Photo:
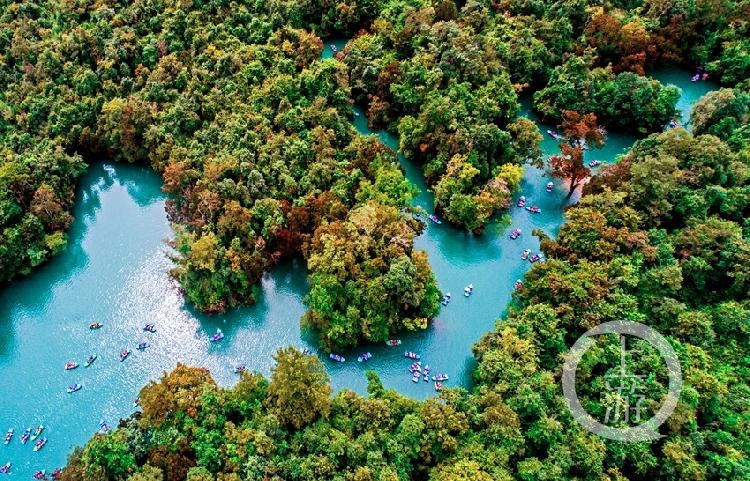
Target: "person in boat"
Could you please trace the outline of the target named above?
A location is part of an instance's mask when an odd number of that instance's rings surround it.
[[[517,290],[521,288],[522,286],[523,285],[521,280],[516,280],[514,288]]]
[[[522,259],[527,259],[530,254],[530,249],[526,249],[522,254]]]
[[[526,203],[526,199],[525,196],[521,196],[518,201],[517,204],[518,207],[524,207]]]

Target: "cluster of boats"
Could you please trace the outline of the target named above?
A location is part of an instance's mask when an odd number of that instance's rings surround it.
[[[49,480],[50,478],[47,477],[46,470],[43,469],[38,471],[33,475],[33,479],[40,480]],[[62,476],[63,468],[58,468],[51,473],[51,479],[54,480],[59,480]]]
[[[21,436],[20,438],[20,442],[25,445],[29,440],[34,442],[34,446],[33,451],[36,452],[40,451],[47,443],[48,439],[44,437],[39,438],[44,430],[44,425],[39,425],[33,432],[31,427],[27,428]],[[14,428],[10,427],[8,430],[4,438],[4,445],[9,445],[15,433]],[[0,467],[0,472],[8,474],[11,464],[9,461],[5,466]]]
[[[449,376],[445,373],[435,375],[430,378],[430,369],[429,365],[422,366],[420,361],[416,361],[409,366],[409,371],[412,377],[412,382],[417,383],[421,380],[428,382],[432,379],[436,391],[442,391],[443,387],[442,382],[448,380]]]
[[[531,250],[529,249],[525,249],[521,256],[521,258],[525,260],[529,260],[532,263],[542,260],[541,254],[535,254],[531,255]]]
[[[526,206],[527,201],[526,200],[525,196],[521,196],[517,202],[517,207],[524,208],[527,210],[532,213],[541,213],[541,209],[538,206],[534,205],[530,206]]]

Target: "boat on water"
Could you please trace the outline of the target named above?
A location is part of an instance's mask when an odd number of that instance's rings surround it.
[[[438,391],[438,392],[443,390],[443,386],[442,383],[436,381],[434,384],[435,390]]]
[[[70,370],[74,369],[78,367],[78,363],[71,361],[65,364],[65,370]]]
[[[451,294],[449,293],[445,293],[442,298],[441,300],[441,304],[444,306],[446,306],[450,303],[451,299]]]
[[[217,342],[223,339],[224,337],[224,335],[221,329],[217,328],[216,332],[211,336],[211,341],[213,342]]]
[[[233,368],[234,373],[238,373],[238,374],[243,372],[246,370],[246,366],[244,365],[238,365]]]
[[[35,430],[33,435],[30,437],[31,441],[35,441],[40,435],[43,431],[44,430],[44,426],[43,425],[39,425]]]
[[[31,435],[31,431],[32,431],[31,427],[30,427],[25,430],[20,439],[21,443],[24,444],[27,442]]]
[[[525,260],[528,259],[529,255],[530,255],[531,251],[530,249],[525,249],[522,254],[521,257],[521,258]]]
[[[449,377],[448,374],[444,373],[443,374],[439,374],[433,377],[432,379],[435,381],[441,382],[447,380],[448,380]]]
[[[358,362],[363,362],[367,361],[373,357],[373,355],[369,352],[365,352],[367,353],[364,353],[357,358]]]
[[[84,367],[88,367],[96,360],[98,356],[95,354],[91,355],[90,355],[84,364]]]
[[[311,350],[307,348],[303,348],[302,350],[302,354],[308,355],[312,355],[312,351]]]
[[[534,205],[530,207],[526,207],[526,209],[530,212],[535,214],[540,213],[541,213],[541,209],[538,206]]]
[[[46,479],[46,470],[43,469],[38,471],[32,477],[37,480],[42,480]]]
[[[596,167],[602,164],[600,160],[594,160],[588,163],[589,167]]]
[[[4,465],[0,466],[0,473],[5,474],[9,473],[10,469],[12,465],[11,462],[8,462]]]
[[[442,222],[436,215],[432,214],[431,213],[428,217],[431,221],[437,224],[442,224]]]
[[[101,328],[104,325],[98,321],[95,321],[89,325],[89,329],[94,330]]]
[[[40,450],[46,445],[47,441],[48,441],[46,437],[45,437],[37,441],[37,442],[33,450],[36,452]]]
[[[513,240],[517,239],[521,234],[522,233],[521,229],[516,229],[511,232],[510,237]]]
[[[548,128],[547,132],[549,136],[556,140],[560,140],[564,137],[562,135],[553,130],[549,129]]]
[[[131,352],[130,350],[126,348],[126,349],[122,351],[119,355],[119,358],[121,362],[125,360],[130,354]]]
[[[137,398],[133,401],[133,407],[134,409],[139,407],[140,405],[140,400],[141,399]]]
[[[420,359],[420,355],[410,351],[408,351],[404,354],[406,358],[418,360]]]
[[[146,324],[143,329],[144,331],[154,333],[156,332],[156,329],[155,324]]]
[[[533,263],[539,261],[541,258],[542,257],[538,254],[533,254],[529,259],[530,262]]]
[[[52,476],[53,480],[57,480],[61,478],[63,470],[63,468],[57,468],[54,472],[53,470]]]
[[[392,347],[401,345],[401,340],[399,339],[391,339],[387,341],[386,340],[386,345]]]
[[[553,188],[554,188],[554,184],[551,182],[550,182],[546,184],[546,191],[548,192],[552,192]]]
[[[517,290],[521,288],[523,284],[521,280],[516,280],[514,287],[515,290]]]
[[[330,44],[329,47],[330,48],[332,52],[336,53],[338,51],[336,45],[332,44]]]
[[[149,343],[145,341],[141,341],[137,346],[137,349],[142,351],[150,347],[150,345]]]
[[[81,389],[82,388],[82,384],[76,383],[77,384],[69,385],[67,388],[67,393],[73,393]]]
[[[468,297],[473,294],[473,284],[470,284],[465,287],[464,292],[465,297]]]
[[[110,426],[103,420],[99,422],[99,432],[103,434],[105,434],[110,430]]]
[[[9,444],[14,434],[14,430],[11,426],[7,432],[4,439],[4,444]]]
[[[518,200],[517,203],[517,207],[524,207],[526,203],[526,199],[525,196],[521,196]]]
[[[420,376],[418,375],[416,375],[412,377],[412,382],[417,383],[419,382],[420,378]]]
[[[330,359],[331,359],[337,362],[345,362],[345,358],[344,357],[337,354],[332,353],[329,355]]]

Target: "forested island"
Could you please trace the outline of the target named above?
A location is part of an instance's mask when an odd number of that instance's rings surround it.
[[[222,312],[253,301],[260,276],[283,259],[303,255],[312,285],[303,322],[317,330],[326,350],[384,340],[398,331],[425,329],[437,313],[441,295],[425,254],[413,246],[425,223],[410,203],[414,193],[394,153],[374,137],[361,137],[351,125],[352,104],[364,108],[370,125],[397,134],[403,154],[421,165],[428,185],[435,193],[434,212],[455,226],[480,234],[495,215],[509,206],[527,163],[542,165],[537,126],[519,115],[521,94],[532,94],[534,111],[562,128],[561,162],[548,167],[575,187],[587,180],[580,203],[570,209],[557,240],[542,236],[546,261],[530,270],[503,320],[475,346],[477,384],[470,392],[456,387],[422,403],[385,389],[372,372],[367,398],[344,390],[332,397],[321,361],[291,348],[279,351],[271,380],[249,373],[232,389],[218,388],[207,371],[183,366],[142,390],[142,412],[73,453],[62,480],[370,480],[743,479],[749,477],[747,352],[750,321],[750,127],[750,3],[722,1],[431,1],[296,2],[43,0],[5,4],[0,20],[0,283],[28,273],[64,248],[76,183],[88,163],[102,157],[147,164],[163,176],[170,220],[175,224],[174,274],[188,301],[205,312]],[[585,330],[614,318],[646,322],[670,339],[681,361],[685,383],[679,405],[656,441],[627,444],[605,440],[584,430],[567,412],[559,384],[562,356]],[[696,67],[726,87],[703,98],[689,120],[691,132],[679,128],[660,133],[673,116],[679,91],[644,75],[657,65]],[[594,145],[605,140],[602,126],[645,136],[620,161],[589,180],[580,152],[582,138]],[[581,375],[588,381],[579,396],[589,412],[603,413],[613,400],[601,395],[602,376],[618,361],[615,338],[601,341]],[[649,372],[649,409],[657,408],[667,380],[652,352],[630,367]],[[333,37],[353,38],[335,59],[321,60],[323,39]]]

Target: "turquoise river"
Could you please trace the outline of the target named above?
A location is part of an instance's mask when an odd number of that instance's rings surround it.
[[[219,384],[229,386],[238,379],[232,368],[239,363],[268,375],[276,349],[289,345],[316,349],[313,336],[300,332],[299,319],[305,309],[303,299],[308,290],[304,261],[297,259],[285,263],[264,276],[258,304],[218,316],[203,316],[186,305],[168,274],[171,265],[166,244],[172,233],[164,211],[165,195],[160,191],[161,177],[144,167],[98,162],[91,165],[79,184],[67,250],[27,277],[0,290],[0,377],[4,384],[0,394],[0,432],[12,426],[17,434],[9,445],[0,447],[0,463],[13,462],[9,479],[29,479],[36,469],[62,467],[73,448],[84,444],[97,430],[101,419],[115,426],[119,419],[131,415],[140,387],[181,363],[209,368]],[[550,179],[540,171],[529,167],[520,192],[543,210],[537,216],[516,207],[510,209],[511,226],[492,226],[479,238],[444,225],[429,224],[417,241],[418,248],[426,250],[442,290],[453,293],[453,300],[424,332],[402,335],[403,345],[394,349],[379,344],[344,353],[348,361],[342,364],[325,361],[335,389],[366,390],[365,369],[376,370],[386,386],[418,399],[434,394],[431,383],[412,383],[404,350],[418,351],[435,372],[447,372],[450,385],[471,386],[472,346],[485,332],[490,331],[510,300],[514,284],[532,265],[519,257],[524,249],[538,250],[538,240],[530,235],[535,227],[555,236],[561,224],[566,191],[559,181],[551,194],[543,188]],[[714,86],[706,82],[690,83],[688,71],[666,70],[655,75],[684,89],[679,108],[684,110]],[[586,154],[609,163],[632,144],[633,137],[610,134],[605,148]],[[21,432],[43,423],[49,442],[39,453],[20,443]],[[425,188],[418,167],[402,159],[408,178],[422,190],[415,203],[430,211],[433,197]],[[63,367],[68,360],[82,364],[90,353],[100,356],[90,367],[65,371]],[[354,116],[355,127],[362,133],[369,133],[364,115]],[[227,336],[222,342],[210,343],[209,337],[219,326]],[[547,154],[555,153],[557,145],[546,133],[543,148]],[[366,350],[375,354],[369,363],[356,363],[356,355]],[[397,139],[381,131],[380,139],[397,149]],[[460,294],[469,282],[474,286],[474,295],[466,299]],[[67,385],[80,382],[84,388],[73,394],[66,393]],[[141,327],[148,322],[156,324],[157,333],[144,333]],[[518,226],[524,234],[513,242],[507,235]],[[118,353],[127,346],[134,352],[122,363]],[[141,339],[152,345],[142,353],[134,348]],[[96,319],[103,323],[102,329],[92,331],[87,326]],[[525,105],[524,114],[533,118]]]

